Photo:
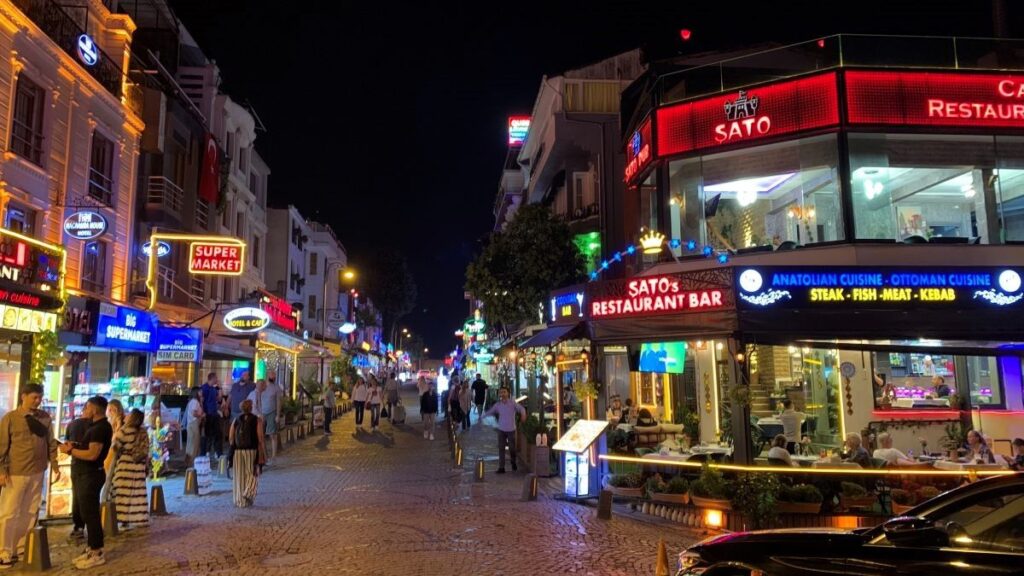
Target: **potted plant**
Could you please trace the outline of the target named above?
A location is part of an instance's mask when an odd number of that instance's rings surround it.
[[[295,423],[299,412],[301,408],[299,401],[293,398],[284,398],[282,405],[282,411],[285,417],[285,425],[291,425]]]
[[[753,529],[761,529],[769,527],[775,520],[777,513],[777,499],[781,489],[780,482],[774,474],[762,473],[740,474],[731,497],[732,509],[742,512]]]
[[[917,504],[917,496],[914,492],[902,489],[894,489],[891,491],[892,505],[892,511],[894,515],[903,515]]]
[[[943,448],[948,451],[950,459],[956,459],[958,452],[966,443],[968,430],[958,422],[951,422],[945,426],[945,433],[941,441]]]
[[[661,480],[660,476],[656,476],[648,480],[648,494],[652,500],[660,502],[684,505],[689,502],[689,484],[686,479],[681,476],[676,476],[665,482]],[[650,480],[656,479],[656,481],[652,486]]]
[[[821,491],[815,486],[808,484],[797,484],[790,486],[783,485],[778,497],[777,508],[778,512],[783,513],[798,513],[815,514],[820,511],[823,498]]]
[[[728,496],[729,491],[727,482],[719,471],[711,468],[705,461],[699,477],[690,484],[689,489],[690,500],[697,506],[704,508],[710,508],[722,510],[731,510],[732,506]]]
[[[644,494],[643,480],[641,474],[637,472],[612,475],[608,480],[608,487],[615,496],[639,498]]]
[[[917,502],[919,503],[933,498],[941,494],[941,490],[937,487],[928,485],[920,487],[916,492]]]
[[[598,396],[600,383],[595,381],[577,381],[573,386],[573,393],[578,398],[585,410],[584,417],[592,419],[596,417],[595,415],[594,402]]]
[[[840,508],[844,510],[849,510],[855,508],[871,508],[877,501],[876,495],[869,493],[864,486],[856,483],[841,481],[839,498],[840,502]]]

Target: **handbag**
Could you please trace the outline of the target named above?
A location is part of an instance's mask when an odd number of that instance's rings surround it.
[[[383,418],[387,418],[390,416],[390,412],[386,406],[381,407],[380,417]]]

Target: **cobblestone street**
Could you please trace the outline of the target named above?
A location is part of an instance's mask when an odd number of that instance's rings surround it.
[[[353,412],[336,420],[332,437],[316,434],[285,449],[264,474],[254,508],[234,509],[228,480],[216,478],[211,495],[182,496],[182,481],[171,479],[165,487],[169,516],[153,518],[150,527],[127,532],[107,542],[107,564],[91,572],[107,575],[152,574],[298,574],[314,570],[324,574],[397,575],[491,574],[496,575],[599,574],[604,575],[653,574],[658,537],[665,536],[670,556],[697,536],[682,529],[615,516],[610,522],[596,519],[596,509],[552,499],[557,482],[544,483],[537,502],[520,502],[523,472],[496,476],[495,436],[489,425],[475,426],[466,436],[466,470],[452,470],[445,432],[439,425],[434,442],[423,439],[413,391],[405,390],[405,403],[410,409],[406,425],[394,428],[384,420],[379,433],[355,433]],[[69,559],[80,550],[67,543],[68,526],[51,526],[48,533],[55,574],[75,573]],[[474,484],[471,464],[478,456],[487,459],[486,482]]]

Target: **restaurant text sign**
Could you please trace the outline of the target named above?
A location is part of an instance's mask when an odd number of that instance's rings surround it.
[[[933,308],[1006,307],[1016,305],[1024,298],[1021,276],[1024,270],[1009,268],[947,268],[790,267],[743,268],[736,272],[738,305],[750,309],[789,308]]]
[[[726,300],[722,289],[684,290],[679,279],[673,276],[653,276],[630,280],[626,286],[626,293],[622,296],[593,298],[590,304],[590,313],[592,318],[632,317],[650,315],[720,309],[726,307]]]
[[[1017,128],[1024,127],[1024,75],[872,71],[849,70],[845,72],[849,124],[943,126],[972,126]]]
[[[651,119],[647,118],[630,138],[626,148],[626,156],[625,181],[630,182],[649,165],[653,157],[653,152],[651,148],[652,142],[652,137]]]
[[[189,272],[193,274],[224,275],[241,275],[244,267],[244,245],[236,242],[197,241],[190,243]]]

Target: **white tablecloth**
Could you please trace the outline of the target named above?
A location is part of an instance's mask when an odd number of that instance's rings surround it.
[[[681,453],[675,452],[664,455],[656,452],[654,453],[645,454],[641,459],[653,459],[684,462],[691,458],[693,455],[689,453]]]
[[[1005,469],[1005,466],[998,464],[977,464],[954,462],[946,460],[939,460],[934,462],[933,463],[933,467],[939,470],[954,471],[977,470],[996,470]]]

